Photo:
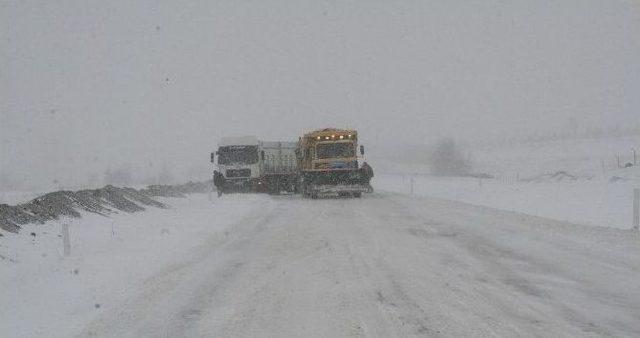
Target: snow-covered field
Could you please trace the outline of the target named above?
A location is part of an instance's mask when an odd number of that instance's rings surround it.
[[[565,171],[579,177],[591,177],[601,175],[607,175],[612,171],[617,170],[617,158],[619,157],[621,166],[633,161],[633,148],[638,152],[636,159],[640,165],[640,135],[630,136],[590,138],[581,138],[561,140],[554,140],[506,145],[472,145],[467,149],[477,172],[486,172],[498,177],[516,177],[525,178],[550,172]]]
[[[383,161],[373,168],[378,169],[373,184],[378,189],[410,194],[412,181],[415,195],[441,198],[588,225],[627,228],[632,227],[633,201],[633,188],[640,188],[640,167],[617,169],[617,154],[622,165],[633,161],[632,148],[639,150],[637,161],[640,166],[640,136],[618,137],[588,138],[503,145],[480,145],[464,148],[472,159],[474,172],[492,175],[494,179],[482,179],[463,177],[437,177],[429,175],[429,166],[425,164],[387,163]],[[543,176],[552,173],[565,172],[571,177],[560,180]]]
[[[633,189],[640,186],[640,172],[636,170],[634,175],[624,175],[636,178],[612,182],[610,178],[598,177],[590,179],[580,178],[574,181],[557,181],[540,182],[510,181],[495,179],[485,179],[458,177],[436,177],[428,175],[398,174],[380,174],[375,177],[373,183],[376,189],[410,194],[412,190],[411,186],[413,181],[413,194],[420,196],[427,196],[447,199],[539,216],[581,224],[612,227],[627,229],[632,227],[633,203]]]
[[[640,336],[640,236],[628,230],[582,226],[449,201],[377,191],[360,199],[305,200],[298,196],[232,195],[210,200],[207,195],[194,194],[185,199],[165,199],[174,209],[150,209],[143,213],[114,215],[111,219],[89,214],[71,224],[71,256],[63,257],[58,223],[26,227],[19,235],[7,234],[0,238],[0,286],[0,331],[3,337],[194,337],[207,336],[234,337],[280,337],[535,336]]]

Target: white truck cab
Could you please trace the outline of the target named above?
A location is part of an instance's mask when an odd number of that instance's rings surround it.
[[[242,192],[257,191],[261,183],[261,163],[265,153],[261,149],[260,142],[256,137],[250,136],[244,136],[242,137],[227,137],[221,138],[218,144],[218,149],[211,155],[211,161],[215,162],[213,157],[217,157],[217,169],[214,173],[214,181],[219,193],[234,192],[232,191]]]

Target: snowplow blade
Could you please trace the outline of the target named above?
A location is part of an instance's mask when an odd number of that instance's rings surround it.
[[[359,198],[361,194],[370,190],[368,183],[363,177],[359,170],[341,170],[339,171],[325,171],[307,172],[303,174],[303,178],[302,191],[304,196],[314,197],[328,195],[352,195]]]
[[[355,193],[359,192],[362,193],[367,191],[367,187],[362,185],[321,185],[312,187],[312,191],[318,193],[333,193],[337,194],[342,193]]]

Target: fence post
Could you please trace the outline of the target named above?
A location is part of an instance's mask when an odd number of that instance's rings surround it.
[[[70,254],[70,249],[71,251],[70,245],[69,224],[65,221],[64,220],[61,224],[61,229],[63,241],[64,255],[65,256],[69,256]]]
[[[633,218],[634,216],[633,223],[633,227],[636,231],[640,231],[640,188],[634,188],[634,211]]]

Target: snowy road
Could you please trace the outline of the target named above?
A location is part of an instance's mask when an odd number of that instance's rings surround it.
[[[206,336],[230,337],[263,336],[381,337],[436,336],[640,336],[640,238],[622,230],[583,227],[456,203],[429,199],[412,200],[401,195],[378,193],[359,199],[305,200],[291,196],[273,197],[273,203],[238,220],[222,238],[214,237],[182,263],[162,270],[146,281],[144,291],[101,315],[84,329],[80,336],[145,337],[183,337]]]

